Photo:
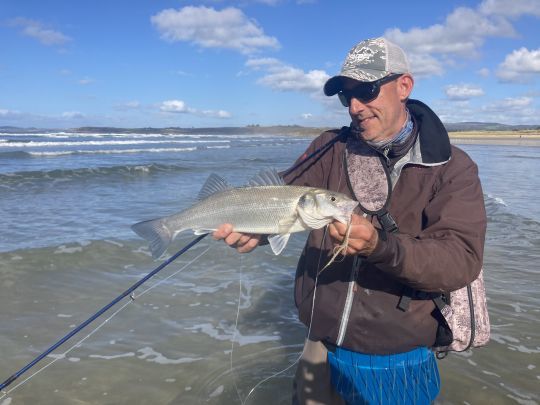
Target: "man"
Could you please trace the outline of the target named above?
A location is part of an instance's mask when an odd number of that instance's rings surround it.
[[[382,37],[359,42],[347,55],[340,74],[329,79],[323,89],[327,96],[338,95],[351,116],[351,125],[340,130],[325,132],[312,142],[305,156],[334,140],[329,148],[285,177],[286,183],[327,188],[350,195],[360,201],[358,213],[353,214],[350,229],[338,222],[311,232],[299,262],[296,275],[295,296],[300,318],[308,327],[308,337],[295,379],[295,403],[329,403],[368,404],[429,404],[439,393],[439,375],[433,353],[428,349],[441,341],[440,315],[431,298],[463,287],[478,277],[482,264],[486,217],[482,191],[475,164],[461,149],[450,145],[448,135],[438,117],[423,103],[409,99],[414,83],[405,54],[401,48]],[[230,225],[224,225],[213,234],[241,252],[247,252],[259,245],[259,236],[234,233]],[[334,248],[347,240],[345,258],[323,270]]]

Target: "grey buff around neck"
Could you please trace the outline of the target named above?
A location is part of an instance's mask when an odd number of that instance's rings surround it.
[[[347,141],[346,150],[346,160],[349,179],[355,196],[362,207],[372,212],[378,211],[385,207],[389,192],[389,187],[386,174],[377,152],[364,142],[353,136],[350,136]]]

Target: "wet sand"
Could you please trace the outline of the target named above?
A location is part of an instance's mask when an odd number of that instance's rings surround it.
[[[474,144],[497,145],[533,146],[540,147],[540,131],[535,131],[525,130],[523,131],[474,131],[452,132],[449,133],[450,139],[453,144]]]

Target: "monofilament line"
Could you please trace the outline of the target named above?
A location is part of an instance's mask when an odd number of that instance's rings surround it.
[[[241,403],[242,405],[246,404],[248,399],[253,392],[260,386],[266,382],[288,371],[296,365],[298,364],[304,354],[307,345],[304,344],[301,352],[294,362],[285,368],[265,378],[257,383],[248,393],[245,398]],[[318,283],[318,277],[326,267],[321,270],[322,271],[318,271],[315,277],[315,282],[313,292],[311,312],[310,316],[310,320],[306,339],[309,339],[311,331],[313,320],[315,303],[317,287]],[[320,249],[319,262],[318,260],[317,269],[321,268],[322,253],[322,249]],[[322,240],[324,241],[329,226],[325,226]]]
[[[240,260],[239,283],[239,288],[237,308],[236,315],[234,331],[233,336],[231,341],[230,362],[230,368],[231,374],[233,378],[233,383],[235,387],[236,392],[239,399],[242,404],[245,402],[242,400],[240,392],[238,386],[236,382],[234,370],[233,365],[233,359],[234,343],[236,339],[238,332],[238,324],[239,320],[240,310],[242,295],[242,276],[243,260],[243,256],[240,256]]]
[[[207,253],[210,248],[209,245],[204,251],[183,266],[181,268],[165,278],[158,281],[146,289],[136,296],[130,294],[129,301],[126,302],[111,315],[107,318],[83,338],[77,342],[63,353],[59,355],[47,364],[23,380],[12,388],[6,391],[2,391],[2,396],[0,396],[0,400],[11,393],[34,377],[59,360],[64,359],[67,355],[69,353],[76,348],[81,347],[82,343],[92,336],[119,313],[135,300],[173,277],[188,267],[205,254]]]

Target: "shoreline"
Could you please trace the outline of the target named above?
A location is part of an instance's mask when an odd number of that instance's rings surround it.
[[[540,131],[527,131],[475,131],[449,132],[450,140],[452,144],[465,144],[494,145],[527,146],[540,147]]]

